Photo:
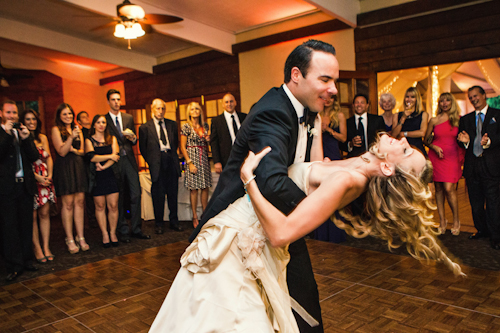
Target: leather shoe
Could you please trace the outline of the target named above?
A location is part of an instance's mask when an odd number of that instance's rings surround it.
[[[178,225],[170,225],[170,229],[174,230],[175,231],[179,232],[183,231],[183,228]]]
[[[18,276],[22,274],[22,272],[12,272],[14,273],[9,273],[6,277],[6,281],[14,281]]]
[[[484,238],[490,237],[488,235],[482,232],[478,232],[476,233],[475,233],[469,236],[469,239],[472,240]]]
[[[155,229],[155,233],[158,234],[163,234],[164,232],[163,227],[156,227]]]
[[[30,265],[26,265],[24,266],[24,270],[25,270],[29,271],[34,272],[39,270],[40,269],[32,264],[28,264]]]
[[[141,239],[151,239],[151,236],[150,235],[146,235],[141,232],[137,233],[135,233],[130,236],[136,238]]]

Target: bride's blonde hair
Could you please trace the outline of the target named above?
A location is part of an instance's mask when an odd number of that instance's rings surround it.
[[[366,195],[366,203],[364,216],[369,217],[364,220],[358,216],[354,216],[345,209],[340,210],[340,214],[346,222],[336,218],[334,213],[331,218],[336,225],[350,235],[357,238],[363,238],[370,235],[387,241],[389,250],[400,247],[404,241],[409,254],[417,260],[432,259],[443,262],[455,275],[464,275],[459,265],[455,263],[444,253],[436,238],[437,232],[434,223],[432,211],[436,209],[431,200],[432,195],[429,189],[428,184],[432,178],[432,164],[427,160],[426,165],[422,171],[417,175],[409,171],[397,167],[395,172],[391,177],[377,176],[370,179]],[[386,157],[378,152],[378,141],[370,147],[370,152],[380,158]]]

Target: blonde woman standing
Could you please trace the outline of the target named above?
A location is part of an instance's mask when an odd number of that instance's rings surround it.
[[[186,115],[187,123],[181,128],[181,151],[186,161],[185,186],[190,192],[190,198],[193,217],[193,226],[196,228],[199,222],[197,213],[198,195],[198,191],[201,190],[201,200],[203,211],[207,207],[209,190],[212,185],[212,179],[209,161],[208,160],[208,144],[210,140],[208,133],[208,124],[205,123],[203,113],[200,105],[196,102],[190,102],[186,109]]]

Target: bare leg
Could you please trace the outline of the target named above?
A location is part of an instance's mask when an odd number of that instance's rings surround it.
[[[106,196],[106,200],[108,209],[108,219],[110,227],[109,236],[111,241],[114,242],[118,242],[118,237],[117,239],[116,232],[119,212],[118,214],[118,207],[119,193],[113,193]]]
[[[444,200],[444,187],[442,182],[434,182],[435,186],[435,190],[436,202],[438,213],[440,220],[440,229],[442,234],[444,234],[446,230],[446,228],[447,222],[445,217]]]
[[[42,259],[42,261],[45,256],[41,248],[39,238],[39,232],[37,218],[37,210],[33,210],[33,232],[32,239],[35,258],[36,258],[37,260]]]
[[[85,251],[89,249],[89,247],[85,240],[84,235],[84,221],[85,199],[85,192],[80,192],[75,194],[74,209],[74,219],[75,227],[78,238],[79,243],[82,250]]]
[[[191,205],[193,217],[193,224],[194,228],[196,228],[199,222],[198,223],[197,208],[198,194],[198,190],[191,190],[190,193]]]
[[[204,212],[206,208],[208,203],[209,189],[210,188],[206,188],[201,190],[201,201],[203,210]]]
[[[38,211],[40,230],[41,238],[42,236],[43,250],[44,254],[48,257],[53,256],[51,252],[49,247],[50,233],[50,203],[47,203],[38,209]]]
[[[74,241],[73,230],[73,223],[74,201],[74,194],[70,195],[65,195],[61,197],[62,201],[61,217],[66,236],[66,241],[68,248],[69,252],[75,253],[79,251]]]
[[[105,213],[106,203],[106,199],[104,195],[102,196],[94,196],[95,212],[95,216],[102,233],[102,240],[103,244],[106,244],[110,242],[109,235],[107,230],[106,211]]]
[[[456,184],[454,183],[444,183],[444,188],[447,200],[453,214],[453,225],[452,232],[454,235],[458,235],[460,228],[459,216],[458,203],[458,199],[456,191]]]

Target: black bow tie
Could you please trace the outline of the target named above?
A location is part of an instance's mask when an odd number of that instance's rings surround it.
[[[305,108],[303,114],[303,116],[299,118],[299,124],[302,124],[307,122],[309,110],[308,108]]]

